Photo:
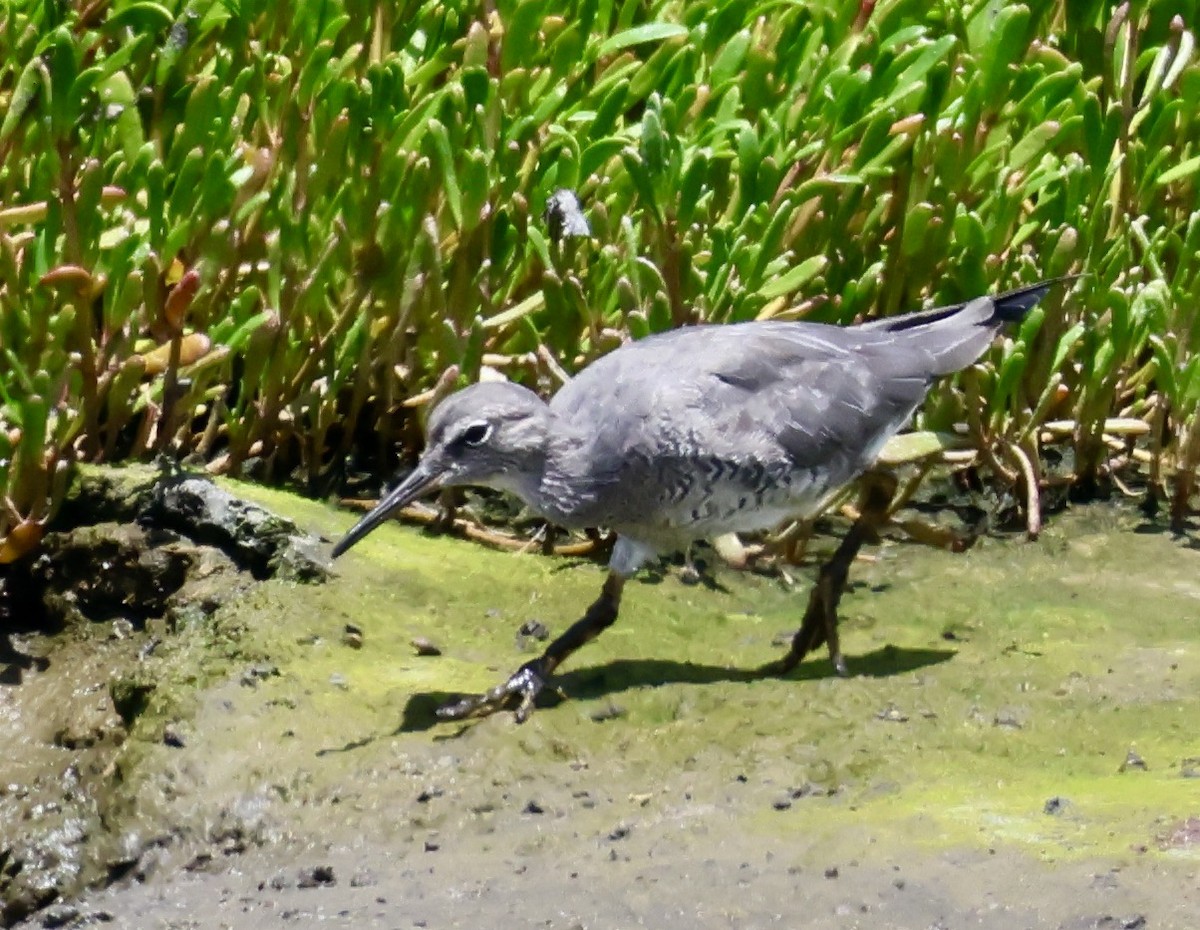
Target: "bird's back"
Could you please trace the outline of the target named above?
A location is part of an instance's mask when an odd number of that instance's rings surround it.
[[[797,322],[755,322],[679,329],[628,344],[586,367],[554,397],[549,407],[575,440],[563,453],[565,470],[575,477],[567,513],[557,515],[571,525],[605,525],[648,543],[674,544],[731,531],[767,528],[785,518],[816,510],[828,495],[871,466],[885,442],[905,425],[922,401],[933,379],[971,364],[986,348],[1001,323],[1024,315],[1052,281],[1007,294],[853,327]]]
[[[634,535],[676,542],[730,531],[765,528],[810,509],[872,462],[883,442],[906,422],[927,391],[929,358],[896,349],[894,336],[804,323],[753,323],[679,330],[634,342],[592,364],[561,390],[551,403],[552,412],[572,424],[594,485],[593,507],[584,506],[578,520],[604,524]]]

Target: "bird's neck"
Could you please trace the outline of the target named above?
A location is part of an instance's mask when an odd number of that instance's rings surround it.
[[[521,486],[512,488],[529,506],[552,523],[569,528],[582,528],[585,524],[580,522],[581,514],[586,510],[591,499],[587,453],[587,432],[576,429],[575,425],[546,410],[546,439],[539,469],[516,476]]]

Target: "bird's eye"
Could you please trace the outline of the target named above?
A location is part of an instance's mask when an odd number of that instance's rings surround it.
[[[490,424],[482,422],[478,422],[471,425],[462,433],[460,439],[463,445],[470,447],[477,447],[483,444],[487,440],[490,435],[492,428]]]

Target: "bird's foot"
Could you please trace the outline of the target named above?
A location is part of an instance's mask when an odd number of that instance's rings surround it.
[[[524,723],[533,711],[536,698],[545,687],[547,675],[543,672],[540,660],[534,660],[522,666],[503,683],[481,694],[471,695],[439,707],[436,714],[442,719],[455,720],[486,716],[505,709],[516,699],[517,703],[514,712],[516,723]]]
[[[788,653],[782,657],[760,666],[757,673],[765,677],[781,677],[791,672],[812,652],[821,646],[825,641],[824,635],[805,627],[798,632]],[[830,648],[830,660],[836,674],[840,677],[850,677],[845,659],[839,647]]]

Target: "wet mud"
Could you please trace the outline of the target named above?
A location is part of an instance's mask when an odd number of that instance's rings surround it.
[[[964,555],[887,541],[856,566],[841,612],[850,679],[837,679],[822,653],[782,680],[753,675],[796,627],[816,563],[790,587],[783,580],[721,569],[711,585],[688,585],[672,570],[629,584],[618,624],[578,654],[557,681],[560,690],[520,728],[506,715],[464,724],[437,723],[432,710],[449,696],[490,687],[542,646],[538,634],[561,631],[597,594],[602,566],[496,552],[397,526],[384,527],[340,561],[325,584],[254,570],[219,545],[179,539],[220,553],[142,617],[121,615],[122,587],[98,580],[64,612],[59,634],[15,636],[17,651],[46,660],[0,688],[0,844],[6,922],[20,926],[239,927],[286,926],[425,927],[1194,927],[1200,914],[1200,574],[1196,549],[1122,506],[1092,505],[1057,514],[1038,543],[986,537]],[[306,535],[336,539],[354,516],[257,487],[221,485],[289,519]],[[221,596],[178,594],[206,580]],[[135,548],[113,556],[128,577]],[[837,543],[824,536],[814,542],[815,559]]]

